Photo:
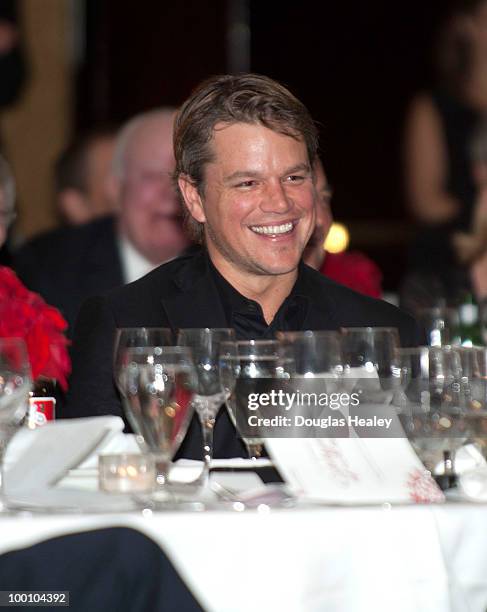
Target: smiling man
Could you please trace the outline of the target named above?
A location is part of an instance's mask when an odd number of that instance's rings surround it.
[[[388,304],[362,296],[327,279],[301,262],[302,253],[314,229],[317,198],[313,165],[317,147],[317,130],[306,108],[286,88],[263,75],[216,76],[202,84],[183,105],[176,118],[174,132],[176,167],[175,176],[186,210],[188,224],[193,237],[204,246],[198,254],[179,258],[160,267],[139,281],[87,302],[82,310],[76,327],[70,397],[64,417],[123,413],[113,381],[112,358],[116,327],[233,327],[240,339],[271,338],[277,330],[336,329],[342,326],[390,326],[399,328],[403,344],[416,344],[416,327],[413,320]],[[247,456],[225,410],[221,410],[215,426],[214,457]],[[195,418],[178,455],[201,459],[200,427]]]

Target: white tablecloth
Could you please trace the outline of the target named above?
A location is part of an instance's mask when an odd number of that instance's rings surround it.
[[[109,526],[128,526],[145,533],[162,547],[205,609],[225,612],[261,609],[283,612],[346,611],[396,612],[407,611],[443,612],[452,611],[486,612],[487,606],[487,505],[451,504],[435,506],[348,508],[308,508],[272,511],[266,515],[257,512],[153,513],[151,517],[138,514],[23,516],[0,518],[0,553],[23,547],[58,535]]]

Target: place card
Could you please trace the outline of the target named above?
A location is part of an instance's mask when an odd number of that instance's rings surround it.
[[[280,438],[266,439],[265,445],[277,468],[294,493],[298,496],[324,502],[358,504],[389,502],[394,503],[412,503],[441,502],[445,499],[443,494],[429,473],[424,467],[405,438],[353,438]]]

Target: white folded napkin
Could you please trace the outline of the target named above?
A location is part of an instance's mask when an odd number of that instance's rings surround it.
[[[487,462],[478,448],[473,444],[469,444],[461,447],[457,452],[455,456],[455,472],[459,475],[458,480],[458,491],[460,495],[474,501],[487,501]]]
[[[136,510],[138,506],[137,502],[129,495],[123,494],[106,493],[98,490],[85,490],[77,488],[49,487],[50,488],[28,490],[22,489],[15,489],[8,492],[8,504],[13,507],[18,506],[25,510],[57,511],[62,512],[90,513],[97,512],[123,512]]]
[[[463,496],[473,501],[483,502],[487,501],[487,465],[464,473],[458,478],[458,488]]]
[[[40,490],[53,486],[57,482],[71,469],[79,465],[99,447],[114,435],[122,431],[124,425],[121,418],[113,416],[102,416],[89,418],[55,421],[34,430],[21,432],[21,439],[17,441],[17,452],[15,448],[16,435],[12,443],[13,448],[7,458],[5,478],[5,487],[7,495],[16,493]]]

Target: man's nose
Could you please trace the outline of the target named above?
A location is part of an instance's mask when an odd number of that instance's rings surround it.
[[[264,212],[285,213],[289,211],[292,207],[292,201],[286,192],[284,185],[280,181],[268,184],[268,185],[261,204],[261,208]]]

